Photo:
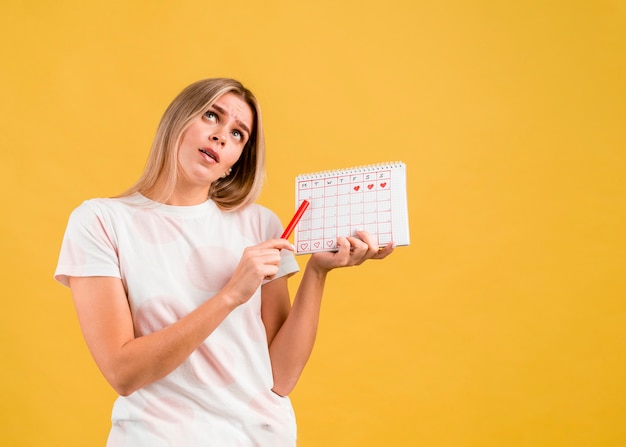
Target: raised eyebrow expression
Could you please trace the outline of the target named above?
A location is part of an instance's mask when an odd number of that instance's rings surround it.
[[[239,120],[235,120],[236,124],[246,133],[246,137],[250,135],[250,130],[246,124],[243,121]],[[214,103],[211,107],[217,111],[220,115],[225,115],[227,116],[228,114],[225,109]]]

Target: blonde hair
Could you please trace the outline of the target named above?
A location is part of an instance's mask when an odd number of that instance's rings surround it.
[[[142,175],[133,186],[119,196],[124,197],[138,192],[145,195],[159,193],[151,198],[158,202],[166,202],[173,192],[177,181],[178,149],[184,132],[195,119],[206,111],[218,98],[227,93],[236,93],[251,107],[253,118],[251,133],[239,159],[232,167],[231,174],[212,183],[208,196],[223,210],[237,210],[254,202],[259,196],[264,178],[265,149],[260,106],[252,93],[236,80],[225,78],[213,78],[198,81],[190,85],[178,94],[165,111],[159,125]]]

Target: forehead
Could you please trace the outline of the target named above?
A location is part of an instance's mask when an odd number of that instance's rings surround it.
[[[251,108],[243,98],[237,94],[232,92],[228,92],[219,97],[214,103],[213,106],[232,120],[239,121],[244,124],[250,129],[252,129],[253,121],[253,113]]]

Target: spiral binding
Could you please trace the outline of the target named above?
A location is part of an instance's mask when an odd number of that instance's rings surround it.
[[[296,180],[309,180],[319,178],[324,178],[330,175],[346,175],[380,171],[382,169],[389,169],[403,167],[404,163],[401,161],[394,161],[392,162],[385,162],[373,164],[350,167],[341,169],[313,172],[301,174],[296,177]]]

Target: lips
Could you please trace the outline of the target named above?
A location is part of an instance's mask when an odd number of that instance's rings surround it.
[[[215,161],[215,162],[219,162],[219,155],[214,151],[209,148],[200,148],[199,151],[207,157]]]

